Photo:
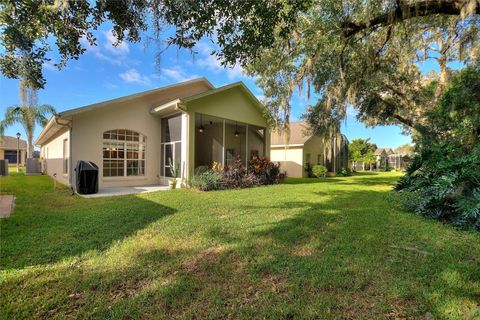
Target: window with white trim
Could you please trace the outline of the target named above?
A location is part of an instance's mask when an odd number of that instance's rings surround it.
[[[123,129],[116,129],[114,130],[110,130],[103,133],[103,177],[110,177],[137,176],[145,176],[145,160],[146,138],[145,136],[135,131]]]

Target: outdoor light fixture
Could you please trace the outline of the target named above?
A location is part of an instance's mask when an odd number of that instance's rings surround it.
[[[239,137],[240,134],[238,130],[237,121],[236,124],[236,129],[234,133],[234,135],[235,137]]]
[[[198,127],[198,131],[199,133],[203,133],[205,129],[204,130],[202,119],[202,115],[200,115],[200,126]]]

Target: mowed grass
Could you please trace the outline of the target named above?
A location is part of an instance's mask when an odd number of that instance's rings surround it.
[[[476,319],[480,317],[480,234],[464,231],[399,210],[388,195],[400,173],[382,173],[321,180],[307,179],[289,179],[285,184],[241,190],[209,192],[182,190],[88,200],[71,194],[66,188],[53,189],[53,181],[47,177],[14,175],[0,180],[1,193],[16,195],[16,209],[12,216],[1,221],[0,317],[6,319],[48,318],[139,319],[203,318],[284,319],[318,318],[325,319]]]

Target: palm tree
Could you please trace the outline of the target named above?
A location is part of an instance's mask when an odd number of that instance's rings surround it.
[[[27,87],[23,81],[20,81],[19,89],[20,93],[20,105],[15,105],[8,108],[5,113],[5,118],[0,123],[0,137],[3,136],[6,128],[16,123],[21,124],[24,128],[28,141],[28,147],[27,158],[32,158],[34,149],[33,142],[33,135],[37,124],[44,126],[48,121],[48,116],[56,113],[54,107],[46,104],[38,105],[38,98],[37,91]]]
[[[372,171],[372,163],[373,165],[376,161],[376,157],[373,151],[372,150],[368,150],[364,156],[363,155],[363,160],[365,164],[366,162],[369,166],[370,171]]]

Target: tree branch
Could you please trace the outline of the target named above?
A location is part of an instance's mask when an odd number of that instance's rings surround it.
[[[408,126],[409,127],[413,129],[415,129],[415,127],[413,121],[410,120],[397,114],[395,114],[391,116],[401,123]]]
[[[339,26],[343,29],[344,36],[348,38],[363,30],[367,29],[371,27],[392,25],[412,18],[436,15],[449,15],[460,16],[465,2],[461,0],[424,0],[420,1],[397,1],[396,6],[392,8],[392,10],[376,17],[366,22],[346,21]],[[474,14],[480,14],[480,6],[477,6],[475,10]]]

